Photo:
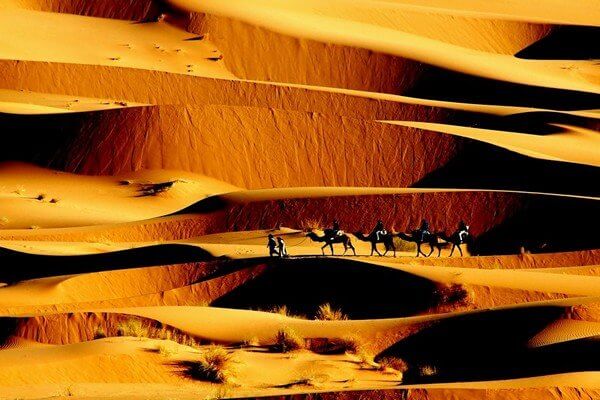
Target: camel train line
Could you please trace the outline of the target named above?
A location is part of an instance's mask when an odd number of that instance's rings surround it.
[[[457,229],[453,234],[448,236],[444,231],[434,232],[430,232],[428,222],[423,220],[419,229],[416,229],[409,233],[398,233],[388,232],[384,227],[380,220],[370,234],[365,236],[362,232],[355,232],[354,236],[359,240],[372,243],[370,257],[375,253],[380,256],[386,256],[389,251],[393,252],[394,257],[396,257],[396,247],[394,243],[394,238],[397,237],[402,240],[415,243],[417,248],[416,258],[420,256],[429,257],[437,249],[439,258],[441,255],[441,250],[446,247],[451,245],[450,257],[457,248],[462,258],[463,252],[461,248],[462,244],[470,245],[473,240],[472,236],[469,231],[469,226],[461,221]],[[356,256],[356,252],[351,240],[350,236],[341,230],[337,221],[334,221],[333,227],[324,230],[324,235],[320,236],[313,232],[309,232],[306,236],[315,242],[324,243],[321,249],[324,256],[325,254],[325,248],[329,247],[333,256],[334,252],[333,244],[342,244],[344,248],[343,256],[350,249]],[[424,244],[429,244],[430,250],[427,255],[420,247]],[[385,251],[382,255],[376,246],[380,243],[384,245]]]

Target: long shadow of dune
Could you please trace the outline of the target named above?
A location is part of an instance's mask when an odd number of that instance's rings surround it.
[[[519,252],[521,248],[534,253],[549,252],[572,251],[586,249],[592,249],[600,247],[600,237],[597,233],[598,227],[597,223],[600,212],[600,202],[591,200],[582,200],[567,198],[535,197],[529,199],[516,213],[480,236],[476,238],[475,252],[482,255],[489,254],[505,254]]]
[[[409,96],[442,100],[481,104],[490,104],[514,106],[523,106],[561,110],[570,110],[593,109],[600,107],[600,98],[597,94],[559,89],[531,86],[477,77],[431,66],[424,70],[416,86],[405,95]]]
[[[21,280],[54,276],[122,269],[202,261],[215,260],[216,258],[206,251],[194,246],[179,244],[164,244],[97,254],[65,256],[41,255],[24,253],[0,247],[0,257],[4,267],[0,271],[0,281],[7,282],[16,282]]]
[[[588,26],[560,26],[555,28],[550,34],[516,53],[515,57],[527,59],[542,60],[573,60],[600,59],[600,47],[596,44],[600,43],[600,28]]]
[[[600,181],[600,168],[564,162],[557,162],[527,157],[492,145],[472,140],[466,140],[462,151],[444,166],[430,173],[412,186],[417,187],[503,189],[592,196],[600,197],[600,187],[591,183]]]
[[[548,135],[562,132],[565,130],[557,125],[569,125],[586,128],[592,130],[600,130],[600,120],[571,114],[546,111],[531,111],[501,116],[489,114],[460,112],[455,113],[450,119],[449,123],[456,125],[509,132],[530,134],[537,135]]]
[[[435,284],[428,280],[399,271],[373,265],[348,260],[321,258],[305,258],[303,259],[282,259],[267,261],[269,268],[259,276],[249,281],[212,303],[213,306],[230,308],[266,310],[285,305],[292,313],[312,317],[319,306],[326,302],[340,308],[352,319],[363,319],[393,317],[416,314],[431,307]]]
[[[600,341],[580,340],[557,345],[532,349],[527,347],[527,343],[530,338],[563,313],[563,307],[532,307],[472,314],[444,320],[397,343],[383,352],[377,357],[394,356],[402,358],[412,366],[405,375],[404,383],[466,381],[514,378],[557,373],[592,370],[600,370]],[[438,371],[435,375],[423,376],[419,372],[419,366],[432,366]]]

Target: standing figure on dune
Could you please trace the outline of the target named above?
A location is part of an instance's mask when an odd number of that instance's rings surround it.
[[[284,241],[281,237],[277,237],[278,249],[278,253],[280,257],[288,257],[287,249],[286,245]]]
[[[279,254],[278,249],[278,245],[273,235],[269,233],[268,238],[268,242],[267,247],[269,250],[269,256],[271,257],[280,255]]]
[[[387,230],[386,230],[382,221],[383,220],[378,220],[378,221],[374,229],[376,235],[377,241],[380,241],[381,240],[381,236],[383,236],[387,235]]]

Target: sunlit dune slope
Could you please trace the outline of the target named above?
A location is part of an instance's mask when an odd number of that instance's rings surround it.
[[[524,62],[508,55],[474,49],[458,44],[448,43],[410,32],[391,21],[384,19],[391,12],[387,9],[377,10],[372,7],[367,10],[341,6],[335,7],[320,6],[313,3],[256,1],[250,7],[245,2],[232,2],[224,3],[216,1],[172,0],[174,4],[187,9],[232,17],[282,33],[320,41],[364,48],[408,58],[440,67],[487,78],[532,85],[596,93],[599,91],[598,76],[581,76],[578,72],[578,68],[588,69],[589,62],[580,62],[579,68],[572,63],[550,62]],[[449,37],[447,29],[440,29],[439,34]],[[568,65],[575,68],[568,73],[562,68]],[[470,39],[472,35],[463,36]]]
[[[184,74],[225,78],[233,78],[220,60],[221,53],[205,39],[190,40],[198,37],[174,27],[164,22],[137,24],[130,22],[54,13],[48,13],[19,9],[4,9],[0,15],[0,24],[7,29],[0,37],[4,39],[0,43],[0,58],[5,59],[114,66],[165,71]],[[11,38],[15,35],[20,37],[21,45],[17,47],[11,44]],[[36,25],[36,29],[30,29],[31,24]]]
[[[102,99],[63,95],[34,92],[19,90],[0,89],[0,113],[28,114],[44,114],[67,113],[93,111],[139,106],[143,104],[133,103],[129,103],[118,100]]]
[[[16,163],[5,163],[0,168],[0,202],[2,206],[2,224],[4,228],[19,228],[91,225],[113,223],[152,218],[174,212],[192,203],[197,199],[238,189],[231,185],[191,173],[171,171],[144,171],[119,177],[95,177],[77,176],[43,169],[29,165]],[[167,192],[158,197],[154,184],[159,184],[170,182]]]

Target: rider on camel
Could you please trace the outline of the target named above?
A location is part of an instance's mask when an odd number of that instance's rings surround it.
[[[376,235],[377,241],[380,241],[381,237],[382,236],[387,235],[387,230],[386,230],[382,221],[383,220],[378,220],[378,221],[374,229]]]
[[[457,232],[460,243],[464,243],[469,236],[470,234],[468,225],[466,225],[464,221],[460,221],[458,229]]]
[[[429,226],[428,222],[424,219],[423,219],[420,227],[416,232],[419,236],[420,241],[422,242],[424,241],[426,236],[430,235]]]

